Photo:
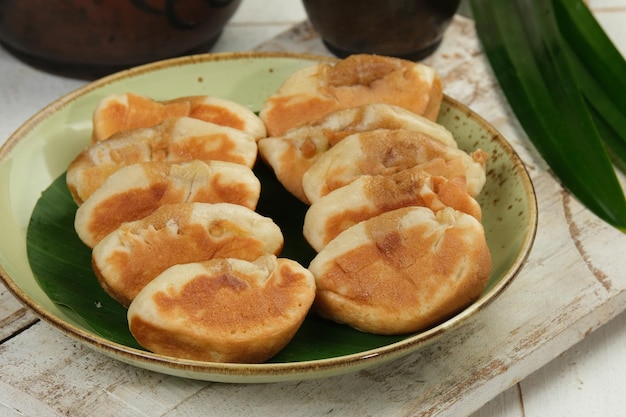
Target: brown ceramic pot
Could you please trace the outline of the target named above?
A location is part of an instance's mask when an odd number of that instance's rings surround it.
[[[10,50],[31,63],[53,71],[88,77],[101,75],[140,64],[199,51],[208,51],[220,36],[224,26],[238,8],[241,0],[0,0],[0,41]]]
[[[460,0],[302,0],[311,23],[331,52],[341,57],[357,53],[371,53],[392,56],[414,60],[420,60],[434,52],[442,40],[444,32],[459,7]]]

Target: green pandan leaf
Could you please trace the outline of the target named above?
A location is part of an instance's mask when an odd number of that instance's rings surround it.
[[[626,199],[598,129],[604,133],[610,130],[604,125],[598,128],[594,119],[597,115],[598,107],[591,111],[581,85],[584,80],[577,76],[585,72],[572,66],[581,65],[569,53],[569,47],[557,22],[552,1],[538,0],[518,0],[508,1],[472,0],[471,4],[479,37],[496,76],[508,101],[530,139],[562,183],[587,207],[601,218],[622,231],[626,231]],[[604,62],[610,66],[613,62]]]
[[[624,171],[626,166],[626,76],[626,61],[610,40],[586,6],[579,1],[554,0],[556,18],[566,44],[565,50],[572,62],[571,68],[578,85],[589,106],[594,121],[602,139],[613,157],[615,165]]]

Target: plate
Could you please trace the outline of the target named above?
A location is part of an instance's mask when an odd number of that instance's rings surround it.
[[[293,342],[271,362],[260,364],[224,364],[177,359],[148,352],[105,327],[96,329],[71,307],[60,305],[58,295],[45,285],[47,269],[29,261],[28,233],[33,209],[39,215],[39,204],[49,198],[64,200],[63,175],[69,162],[89,143],[92,111],[102,98],[115,93],[132,92],[158,99],[165,99],[187,95],[211,95],[234,100],[258,111],[266,98],[276,90],[287,76],[297,69],[328,58],[319,56],[278,53],[220,53],[184,57],[150,64],[112,75],[84,86],[50,104],[27,121],[11,136],[0,150],[0,227],[3,236],[0,242],[0,276],[12,293],[39,316],[67,335],[106,355],[135,366],[167,374],[209,381],[245,383],[289,381],[323,377],[359,370],[389,361],[411,353],[462,325],[500,295],[517,275],[531,249],[537,226],[537,208],[533,187],[525,168],[514,150],[496,130],[465,106],[449,97],[444,97],[439,121],[453,133],[463,150],[482,149],[489,153],[487,184],[478,199],[483,209],[483,222],[493,261],[493,271],[485,290],[477,301],[447,321],[420,333],[405,336],[385,337],[363,334],[347,327],[309,316]],[[45,222],[34,222],[29,232],[43,234],[49,248],[64,257],[53,267],[63,271],[67,264],[79,263],[86,272],[90,270],[86,248],[78,246],[62,233],[46,228]],[[273,177],[266,172],[262,182],[266,209],[279,208],[272,214],[279,225],[289,197],[275,184],[270,186]],[[287,257],[307,256],[295,248],[301,239],[301,229],[292,227],[284,232]],[[47,215],[70,219],[73,215],[71,205],[54,204]],[[105,300],[95,299],[92,308],[101,308]]]

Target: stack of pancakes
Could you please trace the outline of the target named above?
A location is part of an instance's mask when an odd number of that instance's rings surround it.
[[[197,96],[160,101],[129,93],[104,98],[94,112],[92,143],[73,160],[67,171],[67,185],[78,206],[74,227],[82,241],[92,249],[92,267],[102,287],[128,310],[129,329],[141,345],[159,354],[204,361],[258,363],[271,358],[291,340],[311,308],[322,316],[367,332],[386,334],[415,332],[442,321],[475,300],[484,289],[492,266],[481,223],[481,209],[475,199],[484,184],[486,156],[480,149],[470,154],[460,150],[450,132],[435,122],[442,97],[441,82],[432,68],[404,60],[357,54],[333,65],[322,62],[293,73],[265,103],[258,116],[238,103],[213,97]],[[262,186],[252,170],[258,155],[272,168],[281,184],[309,206],[303,227],[304,237],[318,253],[308,268],[279,256],[284,243],[282,232],[273,220],[255,212]]]

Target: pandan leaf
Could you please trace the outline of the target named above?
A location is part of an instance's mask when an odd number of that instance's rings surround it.
[[[596,215],[622,231],[626,231],[626,200],[600,133],[610,131],[606,124],[599,128],[596,124],[598,108],[590,109],[582,85],[584,71],[577,67],[581,63],[573,58],[556,18],[553,2],[542,0],[516,0],[510,1],[472,0],[471,4],[478,34],[488,59],[507,99],[529,138],[565,187]],[[590,83],[587,92],[597,87]],[[614,134],[611,139],[617,140]]]

